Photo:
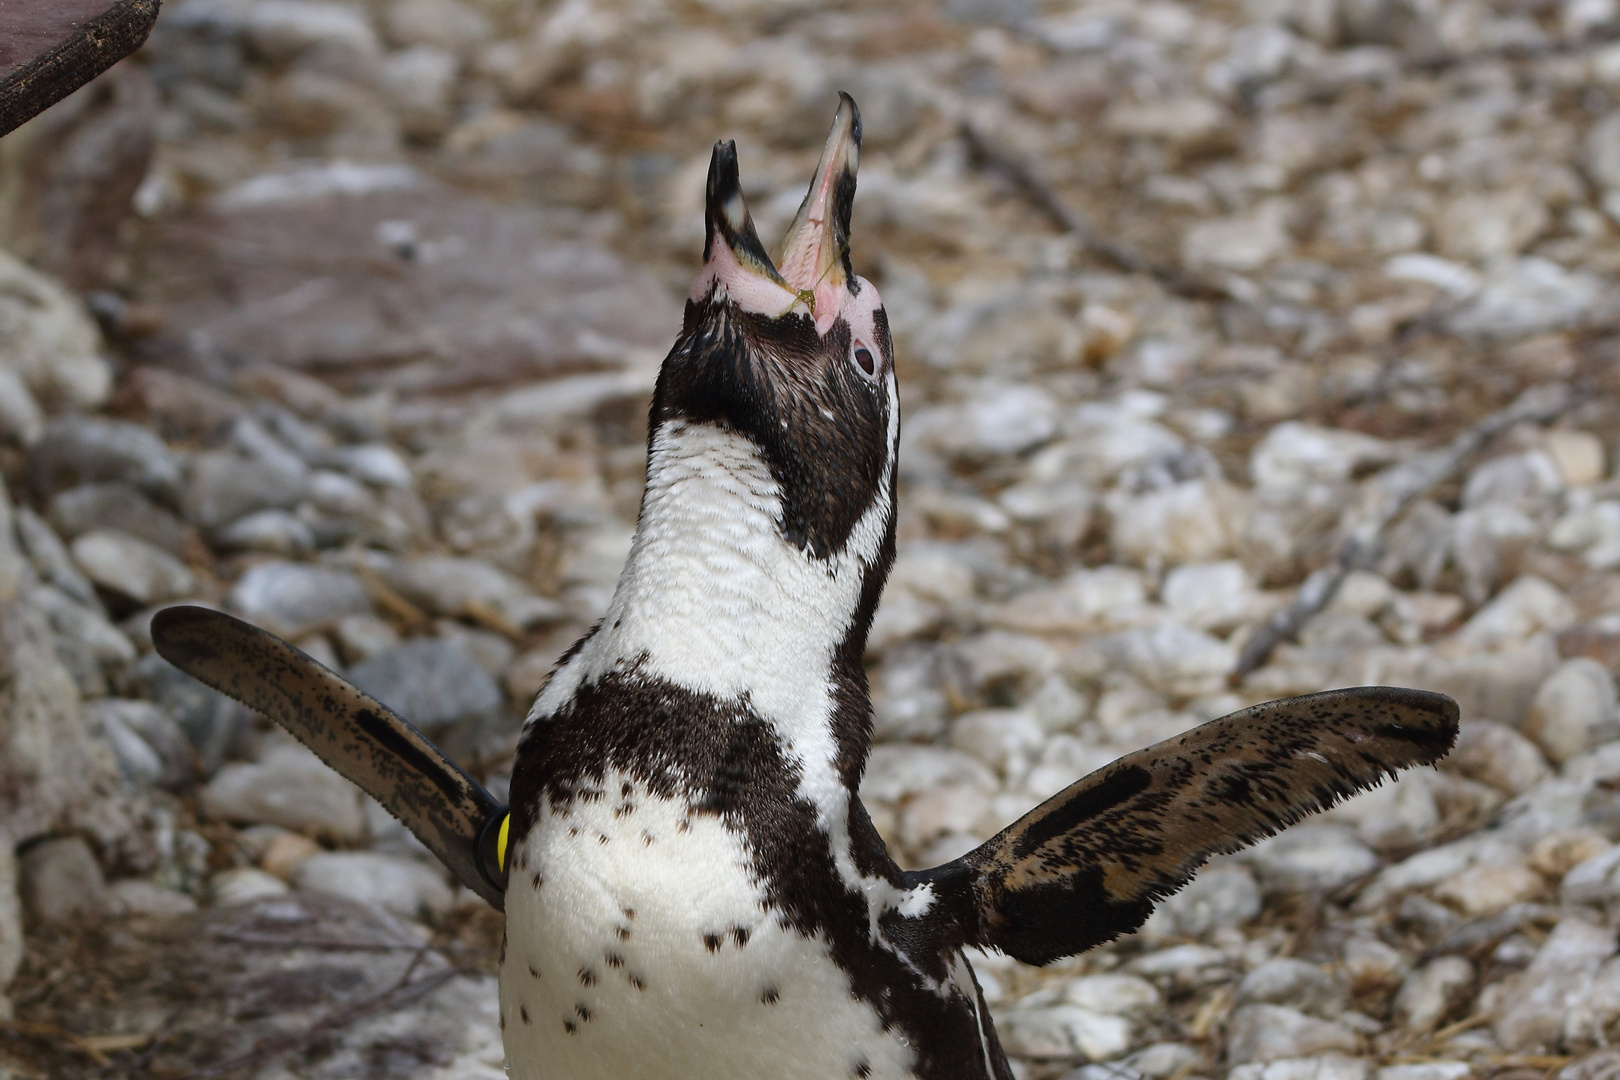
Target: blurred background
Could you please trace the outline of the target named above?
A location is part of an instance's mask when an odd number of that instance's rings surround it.
[[[713,141],[736,138],[749,205],[769,244],[798,206],[842,88],[857,97],[866,123],[851,254],[882,292],[896,336],[904,412],[898,560],[869,645],[877,736],[863,796],[899,861],[913,867],[953,858],[1093,767],[1248,703],[1347,684],[1392,683],[1444,690],[1463,703],[1464,737],[1451,758],[1209,868],[1136,936],[1038,972],[994,955],[974,959],[1021,1077],[1084,1080],[1613,1080],[1620,1004],[1620,714],[1620,365],[1620,6],[1613,0],[1161,0],[802,3],[772,0],[169,0],[141,51],[0,145],[0,672],[0,1077],[501,1078],[492,973],[501,924],[379,809],[292,742],[150,653],[150,613],[175,600],[223,606],[285,636],[420,724],[502,794],[519,721],[554,660],[604,610],[630,539],[643,478],[648,395],[702,252],[703,182]],[[1315,570],[1319,602],[1296,606],[1289,635],[1264,630]]]

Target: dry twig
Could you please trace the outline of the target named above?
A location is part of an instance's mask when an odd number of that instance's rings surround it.
[[[234,1072],[269,1061],[284,1054],[310,1046],[336,1031],[369,1017],[399,1009],[438,988],[459,975],[470,974],[467,970],[456,967],[449,967],[415,982],[400,982],[388,990],[338,1011],[300,1031],[263,1040],[251,1050],[234,1058],[186,1074],[178,1080],[205,1080],[209,1078],[226,1076]]]
[[[961,133],[975,157],[1006,175],[1035,207],[1040,210],[1061,229],[1077,238],[1089,253],[1123,271],[1150,276],[1174,294],[1197,300],[1231,300],[1237,298],[1223,285],[1195,276],[1176,266],[1152,260],[1125,244],[1102,234],[1084,217],[1065,203],[1050,185],[1040,178],[1029,164],[992,143],[967,120],[960,123]]]
[[[1347,575],[1371,563],[1381,551],[1385,531],[1419,498],[1460,469],[1472,455],[1500,434],[1521,423],[1547,423],[1571,408],[1578,397],[1563,384],[1548,384],[1525,390],[1511,406],[1486,416],[1452,439],[1447,445],[1389,469],[1374,480],[1371,505],[1346,532],[1333,558],[1308,576],[1290,603],[1261,626],[1246,644],[1228,681],[1234,686],[1240,685],[1247,675],[1263,666],[1280,643],[1293,638],[1306,621],[1329,604]]]

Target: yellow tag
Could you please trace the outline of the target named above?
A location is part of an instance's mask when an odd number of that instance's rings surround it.
[[[505,870],[505,864],[509,839],[510,814],[504,816],[499,829],[497,841],[497,855],[498,867],[503,873]]]

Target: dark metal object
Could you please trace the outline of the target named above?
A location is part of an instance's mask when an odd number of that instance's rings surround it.
[[[0,0],[0,135],[6,134],[83,86],[136,49],[145,41],[157,18],[161,0],[118,0],[109,7],[104,0]]]

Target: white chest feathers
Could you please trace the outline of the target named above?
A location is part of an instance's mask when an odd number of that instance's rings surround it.
[[[577,799],[567,807],[545,806],[514,858],[506,896],[507,944],[500,978],[502,1019],[509,1071],[514,1080],[691,1080],[894,1078],[910,1076],[914,1055],[895,1032],[885,1032],[876,1011],[852,995],[850,980],[831,958],[825,942],[786,926],[757,883],[745,843],[713,815],[691,813],[686,800],[659,798],[622,776],[609,775],[597,800]]]

